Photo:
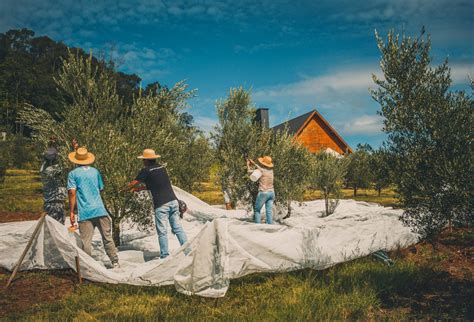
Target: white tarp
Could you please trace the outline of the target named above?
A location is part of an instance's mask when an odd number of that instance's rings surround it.
[[[323,269],[345,261],[368,255],[378,250],[389,250],[410,245],[418,241],[418,237],[398,221],[401,211],[372,204],[350,200],[342,200],[334,215],[322,218],[321,213],[324,208],[323,201],[314,201],[293,205],[292,217],[276,225],[252,224],[250,214],[243,210],[228,211],[210,206],[192,195],[176,188],[177,197],[187,203],[189,210],[182,223],[188,237],[188,242],[180,248],[175,236],[169,233],[171,256],[163,260],[158,258],[159,252],[158,240],[155,231],[141,232],[129,225],[124,225],[119,256],[122,268],[113,270],[104,267],[108,260],[104,253],[98,232],[94,237],[93,257],[88,256],[77,246],[78,236],[68,232],[66,227],[47,216],[39,235],[21,266],[21,270],[38,269],[75,268],[75,256],[79,256],[82,276],[92,281],[156,286],[174,284],[179,292],[209,297],[221,297],[225,295],[231,279],[257,272],[280,272],[306,268]],[[37,222],[29,221],[0,224],[0,267],[12,270],[32,233]]]

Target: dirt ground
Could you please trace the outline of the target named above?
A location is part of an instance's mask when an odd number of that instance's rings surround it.
[[[51,271],[19,272],[11,285],[7,290],[4,286],[12,273],[0,268],[0,318],[8,315],[13,312],[25,310],[36,304],[51,302],[64,298],[73,291],[77,280],[76,276],[72,270],[58,271]],[[33,213],[23,212],[19,213],[5,212],[0,212],[0,223],[19,221],[23,221],[36,220],[40,217],[40,213]]]
[[[469,307],[467,316],[467,320],[474,320],[474,229],[456,229],[451,232],[445,231],[437,238],[433,244],[423,242],[408,248],[392,252],[390,256],[399,258],[432,268],[436,273],[435,278],[421,289],[412,288],[410,296],[385,299],[384,304],[384,315],[389,317],[393,314],[411,313],[420,318],[430,317],[433,312],[444,312],[453,311],[453,307],[459,309],[455,311],[461,311],[462,307]]]
[[[430,316],[432,312],[450,311],[454,308],[465,307],[466,303],[472,303],[468,316],[469,321],[474,318],[474,229],[469,229],[456,229],[453,233],[445,232],[438,237],[434,244],[436,251],[433,250],[433,246],[425,242],[420,243],[409,248],[391,252],[390,256],[399,260],[405,260],[432,267],[437,273],[429,285],[424,285],[422,289],[413,289],[409,296],[383,299],[383,307],[380,317],[391,317],[408,315],[422,318]],[[7,271],[0,269],[0,318],[5,317],[13,312],[26,310],[37,304],[54,302],[64,298],[74,291],[77,285],[77,278],[73,270],[53,271],[38,271],[20,272],[8,289],[3,288],[11,273]],[[31,220],[37,219],[40,214],[28,213],[0,213],[0,222]]]
[[[4,270],[0,270],[0,281],[2,285],[0,289],[0,318],[7,316],[15,311],[20,312],[29,309],[34,305],[44,303],[53,302],[62,299],[72,292],[77,282],[76,277],[71,270],[48,272],[35,271],[23,272],[18,273],[14,280],[7,290],[4,286],[10,276],[10,272]]]
[[[18,212],[14,213],[10,212],[1,212],[0,210],[0,223],[12,222],[17,221],[23,221],[36,220],[40,217],[40,213],[34,213],[22,212],[18,213]]]

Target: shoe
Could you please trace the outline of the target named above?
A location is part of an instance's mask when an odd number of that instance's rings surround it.
[[[114,262],[113,265],[113,269],[115,269],[120,268],[120,264],[118,262]]]

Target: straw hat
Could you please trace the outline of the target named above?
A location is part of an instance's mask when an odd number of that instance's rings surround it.
[[[272,162],[272,158],[269,156],[266,156],[258,158],[258,162],[263,165],[269,168],[273,168],[274,166]]]
[[[142,155],[138,156],[139,159],[156,159],[162,157],[159,155],[157,155],[153,149],[145,149]]]
[[[85,147],[80,147],[74,152],[69,153],[68,157],[71,162],[76,164],[83,165],[87,165],[91,164],[95,161],[95,157],[94,154],[90,153]]]

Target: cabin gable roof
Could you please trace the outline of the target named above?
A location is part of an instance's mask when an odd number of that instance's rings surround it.
[[[286,128],[288,128],[288,133],[294,137],[298,137],[304,129],[309,123],[312,119],[316,119],[321,121],[317,123],[322,123],[326,132],[339,144],[337,145],[342,145],[341,150],[347,151],[352,154],[352,150],[350,147],[331,125],[328,123],[316,109],[302,115],[282,123],[272,128],[272,129],[276,134],[278,131],[282,131]]]

